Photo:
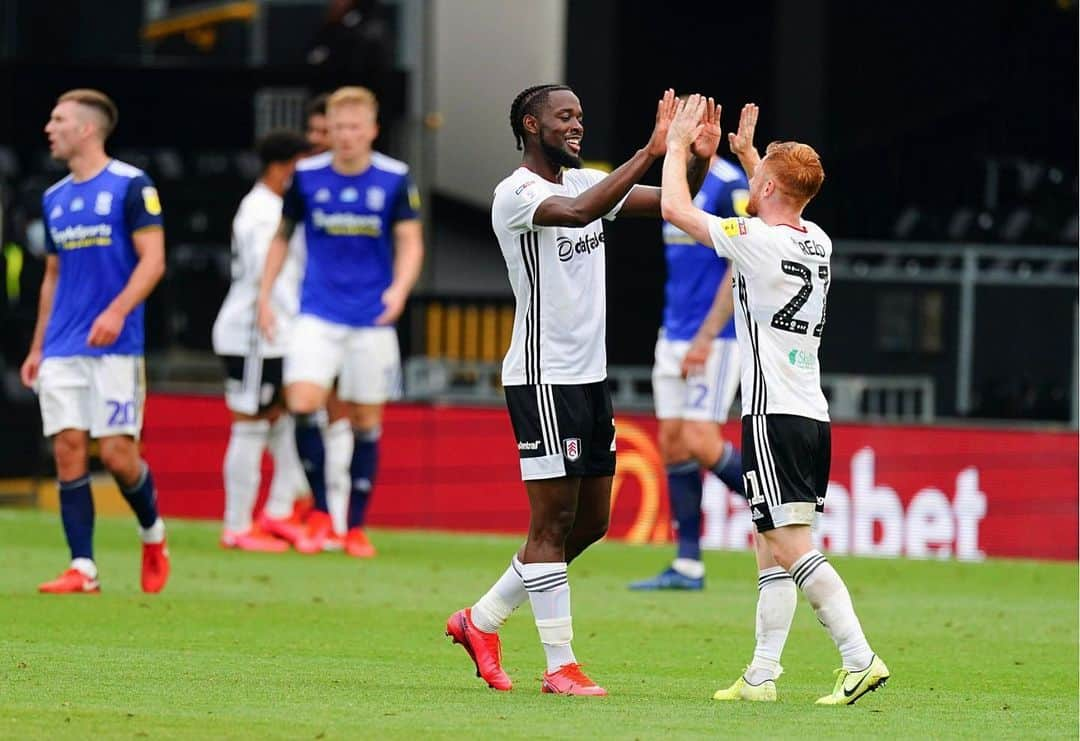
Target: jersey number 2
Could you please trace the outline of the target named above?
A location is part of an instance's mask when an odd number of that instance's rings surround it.
[[[807,334],[809,326],[807,321],[795,318],[795,316],[808,301],[813,289],[811,269],[804,264],[784,259],[781,263],[781,270],[786,274],[799,277],[804,282],[797,293],[778,311],[774,315],[771,321],[771,326],[778,329],[799,334]],[[829,281],[829,269],[827,265],[821,265],[818,269],[818,277],[823,281],[822,292],[827,296]],[[825,314],[826,302],[823,295],[821,321],[813,328],[813,336],[821,337],[825,321]]]

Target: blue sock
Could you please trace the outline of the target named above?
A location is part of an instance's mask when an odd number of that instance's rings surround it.
[[[701,515],[702,483],[699,465],[694,461],[667,465],[667,475],[672,516],[677,524],[678,558],[701,561],[700,536],[702,519]]]
[[[711,470],[725,485],[728,489],[741,495],[746,496],[742,476],[742,461],[740,452],[729,442],[725,442],[723,451],[719,460],[712,466]]]
[[[378,441],[382,431],[378,428],[371,430],[353,430],[354,434],[353,454],[350,468],[351,486],[348,513],[348,528],[361,527],[365,524],[366,513],[376,476],[378,452]]]
[[[143,529],[148,529],[159,519],[156,503],[156,492],[148,464],[142,460],[140,476],[133,486],[127,487],[117,480],[118,485],[122,494],[135,513],[139,523]]]
[[[93,560],[93,552],[92,541],[95,515],[89,474],[75,480],[58,482],[62,524],[71,553],[72,559],[81,558]]]
[[[307,415],[294,415],[296,448],[314,499],[314,505],[316,510],[324,513],[328,512],[326,489],[325,460],[325,446],[318,416],[314,414]]]

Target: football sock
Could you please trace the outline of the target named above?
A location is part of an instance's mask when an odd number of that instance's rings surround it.
[[[244,533],[251,528],[253,510],[261,477],[260,472],[262,454],[270,428],[270,423],[265,420],[251,421],[236,421],[232,423],[230,437],[224,460],[223,470],[225,489],[225,505],[224,526],[229,532]]]
[[[497,632],[512,612],[529,597],[522,581],[521,573],[523,566],[515,553],[512,559],[510,565],[490,589],[477,602],[471,609],[471,618],[474,625],[483,632]]]
[[[158,520],[158,513],[156,503],[156,492],[149,466],[145,461],[141,461],[141,470],[137,480],[134,485],[127,487],[117,480],[120,491],[134,512],[142,529],[149,530]]]
[[[62,524],[73,561],[80,559],[92,562],[93,558],[92,541],[95,515],[89,474],[74,480],[58,482]]]
[[[315,509],[324,513],[328,511],[326,494],[325,447],[318,413],[312,414],[294,415],[296,449],[313,496]]]
[[[273,459],[273,474],[264,511],[273,519],[286,519],[291,515],[294,503],[297,498],[308,491],[308,483],[296,451],[295,430],[295,422],[289,414],[282,414],[272,424],[269,429],[268,447]]]
[[[756,644],[752,661],[744,677],[748,683],[755,685],[767,680],[775,680],[779,672],[781,655],[788,636],[797,604],[797,590],[791,577],[782,567],[777,566],[760,570],[758,579],[759,591],[756,614]]]
[[[741,495],[745,495],[745,491],[742,476],[743,475],[741,453],[729,442],[725,442],[720,458],[710,469],[725,485],[728,489]]]
[[[844,669],[854,671],[866,668],[872,660],[873,653],[866,639],[853,607],[848,590],[837,572],[819,551],[811,550],[797,560],[790,570],[796,584],[806,595],[819,620],[829,633],[841,654]]]
[[[567,578],[567,564],[563,562],[553,563],[531,563],[522,565],[521,577],[529,598],[538,632],[546,655],[548,672],[554,672],[564,665],[577,662],[571,647],[573,634],[570,601],[570,590]]]
[[[670,503],[678,541],[677,558],[695,561],[701,561],[700,536],[702,519],[701,515],[702,483],[699,467],[696,461],[688,461],[681,463],[667,465],[667,475]]]
[[[369,430],[353,429],[353,452],[349,471],[351,484],[348,513],[348,529],[363,527],[376,476],[378,452],[378,441],[381,435],[381,429],[377,427]]]
[[[351,479],[350,470],[353,451],[353,430],[347,417],[328,424],[324,436],[326,448],[327,493],[328,507],[334,523],[335,532],[345,533],[347,529],[347,514]]]

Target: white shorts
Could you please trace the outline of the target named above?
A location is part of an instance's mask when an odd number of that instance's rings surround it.
[[[307,382],[314,383],[329,389],[336,377],[338,397],[344,401],[367,404],[379,404],[401,397],[401,371],[400,354],[396,331],[393,327],[366,327],[356,328],[329,322],[316,316],[301,314],[296,319],[292,327],[289,347],[284,366],[284,383]]]
[[[138,439],[141,430],[145,399],[145,364],[142,356],[123,355],[48,357],[41,363],[36,386],[42,415],[44,435],[49,437],[65,429],[88,430],[93,439],[125,434]]]
[[[661,419],[676,419],[725,422],[740,382],[740,360],[738,344],[734,338],[714,340],[703,373],[685,378],[681,374],[681,364],[690,346],[690,341],[666,339],[662,332],[656,344],[652,381],[656,418]]]

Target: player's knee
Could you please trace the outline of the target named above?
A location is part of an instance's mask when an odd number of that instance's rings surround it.
[[[583,547],[599,541],[605,537],[608,531],[610,522],[609,518],[605,517],[601,520],[593,521],[575,531],[576,533],[580,533],[580,537]]]
[[[681,434],[681,425],[677,422],[665,420],[661,422],[658,436],[658,440],[661,456],[666,464],[683,462],[689,455]]]
[[[565,543],[574,528],[576,514],[573,509],[559,509],[532,523],[530,530],[530,541],[539,542],[561,546]]]
[[[87,466],[87,444],[85,433],[75,430],[63,430],[55,436],[53,442],[54,454],[60,479],[67,480],[83,475]]]
[[[722,442],[715,425],[709,424],[689,423],[682,426],[681,443],[688,452],[688,456],[706,465],[714,463]]]

